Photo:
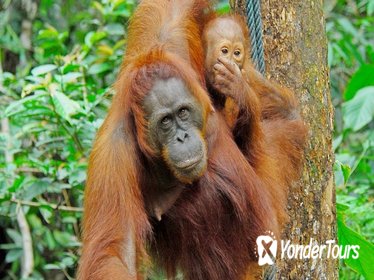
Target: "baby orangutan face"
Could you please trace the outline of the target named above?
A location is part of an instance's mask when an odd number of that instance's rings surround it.
[[[241,26],[233,19],[229,18],[218,18],[211,21],[205,29],[203,35],[203,39],[205,46],[206,55],[205,56],[205,66],[208,82],[213,84],[215,74],[214,65],[218,62],[218,58],[224,58],[237,65],[241,71],[246,58],[245,39]]]

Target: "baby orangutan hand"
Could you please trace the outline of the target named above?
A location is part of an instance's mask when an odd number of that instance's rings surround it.
[[[214,80],[213,87],[219,92],[225,96],[233,98],[239,105],[239,106],[243,104],[245,97],[245,93],[248,92],[248,84],[246,81],[242,72],[236,64],[225,58],[220,57],[217,62],[214,66]]]

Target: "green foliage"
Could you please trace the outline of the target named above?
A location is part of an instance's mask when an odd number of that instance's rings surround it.
[[[370,242],[366,241],[361,235],[355,232],[345,225],[343,216],[339,213],[337,217],[338,232],[338,236],[339,244],[347,246],[353,245],[354,246],[359,246],[359,258],[354,258],[352,257],[345,259],[346,264],[356,271],[363,275],[367,279],[373,279],[374,275],[374,269],[373,265],[374,259],[374,245]]]
[[[373,120],[374,114],[374,86],[370,86],[358,90],[354,97],[350,100],[343,103],[342,107],[343,111],[344,129],[351,129],[355,132],[359,130],[368,124]]]
[[[59,277],[72,278],[75,273],[80,245],[79,223],[82,213],[82,197],[86,174],[87,160],[95,133],[105,117],[112,94],[111,88],[121,63],[125,45],[125,24],[135,5],[134,1],[114,0],[101,1],[64,1],[41,1],[35,18],[32,25],[32,49],[23,48],[21,40],[22,35],[20,27],[25,13],[19,1],[9,2],[0,16],[7,15],[4,25],[0,25],[0,34],[7,34],[0,39],[1,66],[0,71],[0,117],[3,121],[0,136],[0,221],[2,228],[6,228],[6,241],[2,239],[1,249],[6,250],[5,266],[1,269],[0,278],[9,279],[19,278],[23,244],[22,238],[29,233],[21,231],[17,214],[21,207],[25,214],[33,243],[34,271],[30,279],[55,279]],[[57,10],[65,11],[63,18]],[[17,20],[9,20],[14,14]]]
[[[341,1],[326,1],[327,21],[327,29],[329,41],[329,62],[331,69],[331,85],[333,102],[335,109],[335,132],[334,147],[336,156],[335,175],[337,198],[338,205],[337,210],[338,239],[341,245],[354,244],[360,245],[360,258],[356,260],[349,259],[341,262],[340,273],[340,279],[374,279],[374,273],[372,267],[374,252],[373,246],[374,236],[374,171],[374,135],[373,131],[374,103],[374,21],[373,15],[374,0]]]
[[[344,94],[344,100],[348,100],[352,99],[357,92],[362,88],[366,87],[367,86],[374,86],[374,81],[373,77],[374,69],[374,65],[372,64],[363,64],[354,74],[347,85]]]
[[[87,160],[95,133],[103,121],[112,97],[111,87],[118,71],[126,44],[126,23],[134,8],[135,1],[116,0],[80,1],[67,0],[15,1],[6,0],[1,2],[0,17],[0,119],[2,119],[0,135],[0,249],[6,252],[4,265],[0,265],[0,279],[20,279],[24,244],[23,237],[28,235],[28,230],[21,230],[18,214],[23,209],[32,239],[34,270],[29,279],[50,279],[65,278],[70,279],[74,276],[80,249],[80,234],[79,229],[82,212],[82,197],[86,176]],[[326,1],[327,30],[329,39],[329,64],[331,68],[331,85],[336,117],[334,148],[336,152],[335,174],[338,206],[338,232],[340,244],[360,244],[360,259],[341,262],[340,279],[372,279],[372,264],[374,232],[373,168],[374,66],[374,0],[345,1],[341,0]],[[228,12],[228,5],[221,0],[218,9],[220,13]],[[152,279],[164,279],[156,271]],[[31,23],[29,33],[24,27]],[[31,47],[27,46],[27,41],[32,42]]]
[[[220,1],[217,6],[216,9],[219,14],[226,14],[230,12],[230,5],[228,3]]]

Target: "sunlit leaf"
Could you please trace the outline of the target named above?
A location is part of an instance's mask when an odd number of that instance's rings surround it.
[[[80,69],[81,65],[75,64],[70,64],[63,66],[62,69],[63,74],[66,74],[70,72],[75,72]]]
[[[113,54],[113,49],[110,47],[106,45],[100,45],[97,49],[98,53],[103,54],[101,55],[109,56]]]
[[[66,232],[63,232],[56,230],[53,233],[53,235],[56,241],[61,245],[65,247],[69,247],[70,243],[74,240],[72,240],[72,235]]]
[[[105,37],[106,37],[107,33],[100,31],[96,32],[92,31],[88,33],[85,38],[85,43],[88,47],[92,47],[91,46]]]
[[[99,74],[110,70],[111,68],[112,70],[112,65],[108,63],[102,63],[98,64],[95,64],[89,68],[88,73],[92,75],[95,74]]]
[[[367,6],[368,4],[367,11],[368,15],[371,16],[374,14],[374,2],[373,0],[369,0]]]
[[[44,264],[44,269],[49,270],[59,270],[62,268],[58,265],[54,264],[46,264],[45,266]]]
[[[74,265],[74,260],[70,257],[66,257],[62,259],[61,262],[65,267],[70,267]]]
[[[336,207],[338,212],[343,212],[349,209],[349,206],[346,205],[341,203],[336,203]]]
[[[8,253],[6,255],[5,262],[8,263],[12,263],[17,260],[21,258],[23,251],[22,249],[15,249],[8,251]]]
[[[365,87],[370,86],[374,86],[374,66],[372,63],[371,65],[367,64],[366,65],[362,65],[355,73],[350,80],[348,84],[344,93],[344,99],[347,101],[352,99],[358,91],[359,90]]]
[[[35,180],[33,183],[29,182],[32,184],[28,184],[24,191],[21,195],[21,198],[25,200],[32,200],[32,199],[48,190],[49,187],[51,183],[50,180]]]
[[[374,86],[370,86],[359,90],[353,99],[344,103],[343,106],[343,111],[344,125],[345,129],[351,129],[355,131],[359,130],[370,122],[371,122],[374,116]]]
[[[216,11],[220,14],[226,14],[230,12],[230,5],[227,3],[219,3],[216,9]]]
[[[45,222],[49,224],[51,221],[51,220],[53,214],[53,210],[52,212],[51,208],[47,207],[39,207],[39,211],[43,218]]]
[[[58,82],[63,84],[68,83],[74,82],[79,78],[83,76],[83,74],[79,72],[69,72],[69,73],[62,75],[55,75],[55,77]]]
[[[334,59],[333,51],[333,47],[331,43],[329,41],[328,46],[328,66],[331,67]]]
[[[123,47],[124,45],[127,41],[128,40],[122,39],[124,40],[120,40],[117,42],[116,43],[113,47],[114,50],[116,50]]]
[[[104,8],[101,3],[97,2],[99,1],[94,1],[92,4],[94,8],[98,10],[101,14],[104,14]]]
[[[374,279],[374,265],[373,267],[374,259],[374,245],[368,241],[362,236],[348,227],[344,222],[342,215],[338,215],[337,219],[338,233],[338,241],[340,245],[359,245],[359,258],[355,259],[351,257],[343,260],[345,263],[353,269],[363,275],[367,279]]]
[[[124,32],[124,25],[122,24],[117,23],[113,23],[105,26],[104,31],[113,36],[115,35],[119,36],[123,36]]]
[[[12,240],[15,244],[22,244],[22,238],[21,234],[17,231],[9,228],[9,229],[6,230],[6,231],[8,235]]]
[[[333,150],[336,151],[340,144],[341,144],[343,140],[343,136],[342,134],[334,138],[333,143]]]
[[[51,27],[50,27],[47,29],[41,30],[38,34],[38,39],[49,39],[57,38],[59,34],[57,30],[55,28]]]
[[[47,231],[45,235],[45,241],[47,245],[47,247],[49,250],[53,250],[55,249],[57,245],[55,240],[51,231]]]
[[[116,10],[112,12],[112,15],[125,17],[127,18],[131,16],[130,10],[123,6],[119,6]]]
[[[23,110],[24,107],[23,104],[37,100],[39,100],[42,98],[43,98],[49,94],[45,93],[39,93],[41,94],[37,94],[23,98],[19,100],[13,102],[9,104],[9,105],[5,110],[5,115],[9,117]]]
[[[75,114],[81,111],[83,111],[82,110],[79,104],[75,101],[71,99],[67,96],[53,87],[51,87],[51,94],[53,102],[54,105],[57,113],[63,118],[68,121],[70,121],[70,117]]]
[[[52,64],[44,64],[46,65],[41,65],[36,67],[31,70],[31,74],[35,76],[37,76],[45,74],[54,70],[57,69],[57,66]]]
[[[349,165],[341,164],[341,170],[343,174],[344,178],[344,183],[346,184],[351,174],[351,167]]]
[[[344,17],[340,17],[338,20],[338,22],[340,25],[340,26],[344,28],[344,30],[352,35],[356,35],[357,34],[356,29],[352,24],[352,23],[348,18]]]
[[[70,224],[69,223],[73,224],[77,222],[77,218],[72,216],[66,216],[68,217],[64,217],[62,220],[63,224],[64,223]]]

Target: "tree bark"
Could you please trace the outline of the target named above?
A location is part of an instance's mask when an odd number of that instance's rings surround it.
[[[263,35],[265,52],[266,68],[266,77],[279,83],[293,90],[299,100],[304,121],[309,127],[309,137],[305,155],[305,161],[302,178],[290,188],[288,207],[290,221],[284,230],[283,239],[291,240],[291,244],[309,244],[311,237],[315,244],[324,244],[328,240],[336,240],[335,188],[333,174],[333,167],[334,159],[332,147],[333,113],[329,87],[329,72],[327,64],[327,41],[325,33],[325,22],[323,12],[323,1],[307,0],[262,0]],[[325,256],[321,259],[283,260],[277,262],[279,279],[338,279],[338,261]],[[232,8],[245,15],[245,0],[230,0]]]

